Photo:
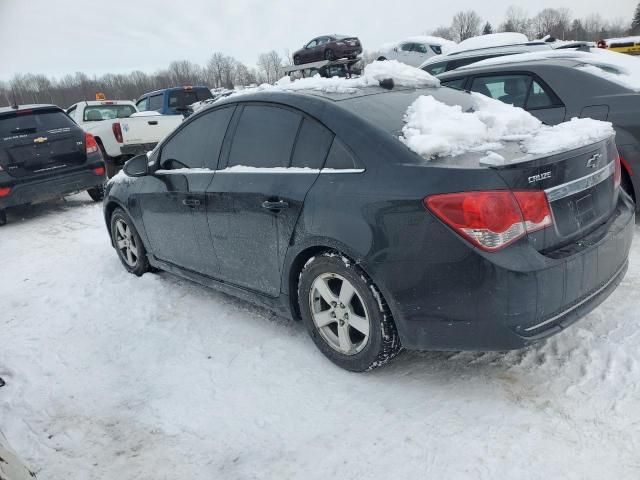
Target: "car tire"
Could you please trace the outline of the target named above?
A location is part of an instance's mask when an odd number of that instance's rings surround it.
[[[314,343],[327,358],[340,367],[350,371],[361,372],[382,366],[395,357],[402,350],[396,327],[387,305],[376,286],[361,269],[349,259],[336,252],[327,252],[314,257],[307,261],[300,274],[298,288],[298,302],[302,318]]]
[[[150,271],[150,266],[143,243],[129,216],[120,208],[116,208],[113,213],[110,220],[110,230],[113,244],[123,265],[127,271],[138,276],[142,276],[146,272]]]
[[[104,197],[105,189],[104,184],[103,184],[87,190],[87,192],[91,198],[94,202],[98,202],[102,201]]]
[[[298,56],[296,55],[293,60],[294,64],[295,65],[299,65],[301,64],[301,60],[300,56]]]
[[[335,55],[333,51],[334,50],[328,49],[326,50],[325,51],[324,56],[325,60],[330,61],[336,60],[335,59]]]
[[[0,226],[2,226],[6,225],[7,221],[7,215],[5,210],[0,210]]]
[[[386,61],[387,59],[386,57],[382,56],[379,57],[375,60],[380,61]]]

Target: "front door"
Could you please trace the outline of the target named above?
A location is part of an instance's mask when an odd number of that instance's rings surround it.
[[[234,108],[227,107],[197,116],[183,124],[161,147],[159,154],[159,170],[144,178],[138,194],[144,227],[153,255],[159,259],[189,270],[215,277],[218,273],[218,261],[207,223],[205,193],[214,176],[221,145]]]
[[[317,178],[334,136],[319,123],[295,111],[266,104],[249,104],[239,111],[234,135],[223,150],[227,151],[226,168],[219,170],[207,190],[207,213],[209,226],[219,260],[221,280],[271,296],[279,295],[284,258],[307,193]]]

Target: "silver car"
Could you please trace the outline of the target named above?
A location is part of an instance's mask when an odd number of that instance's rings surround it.
[[[455,42],[437,37],[423,36],[416,36],[401,41],[397,43],[384,45],[380,49],[380,54],[376,60],[395,60],[416,67],[420,65],[430,58],[442,54],[455,45]]]

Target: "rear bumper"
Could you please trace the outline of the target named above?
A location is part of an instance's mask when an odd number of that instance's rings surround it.
[[[437,271],[423,272],[419,281],[404,282],[411,266],[404,263],[379,266],[376,277],[399,279],[389,289],[389,282],[382,282],[386,287],[383,291],[394,316],[403,346],[408,349],[431,350],[477,350],[484,351],[517,349],[557,333],[592,311],[609,296],[623,279],[628,267],[628,256],[635,228],[635,211],[633,203],[626,195],[621,195],[615,215],[606,223],[576,244],[545,256],[534,250],[526,240],[496,254],[482,253],[466,245],[449,241],[450,249],[436,266]]]
[[[123,155],[138,155],[147,153],[149,151],[153,150],[157,144],[157,141],[152,143],[136,144],[128,145],[124,145],[120,148]]]
[[[345,46],[341,47],[337,47],[334,51],[335,58],[349,57],[356,56],[362,53],[362,47],[358,46],[359,47],[353,46]]]
[[[8,196],[0,198],[0,209],[44,201],[96,187],[103,184],[106,177],[97,175],[92,170],[97,167],[104,167],[104,163],[101,161],[93,165],[77,168],[71,172],[32,179],[7,177],[0,178],[0,187],[11,187],[11,191]]]

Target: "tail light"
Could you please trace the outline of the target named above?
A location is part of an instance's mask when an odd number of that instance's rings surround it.
[[[600,48],[604,49],[608,48],[608,46],[605,40],[599,40],[597,43],[597,47]]]
[[[119,122],[114,122],[112,125],[112,130],[116,140],[119,143],[123,143],[123,138],[121,126]]]
[[[614,189],[618,189],[620,187],[621,181],[621,158],[617,150],[614,159],[615,164],[614,175]]]
[[[93,169],[94,174],[98,176],[103,176],[105,173],[105,168],[103,167],[97,167]]]
[[[85,143],[86,153],[87,155],[98,152],[99,148],[94,136],[93,135],[89,133],[85,133]]]
[[[11,192],[11,187],[0,187],[0,198],[8,196]]]
[[[551,211],[544,191],[483,191],[481,192],[469,192],[435,195],[424,199],[424,205],[441,220],[474,245],[486,251],[497,251],[521,238],[527,233],[536,231],[552,225]]]

